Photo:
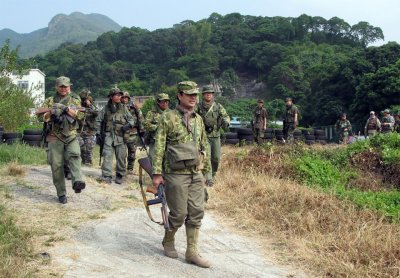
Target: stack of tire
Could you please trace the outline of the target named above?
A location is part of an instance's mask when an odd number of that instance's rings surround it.
[[[305,144],[310,145],[316,144],[315,143],[315,136],[313,131],[307,130],[303,130],[302,133],[304,137],[305,141]]]
[[[284,138],[283,131],[282,129],[276,129],[274,130],[276,142],[279,143],[283,144],[285,142]]]
[[[223,144],[235,145],[239,143],[238,134],[235,132],[228,132],[224,134],[222,140]]]
[[[9,145],[19,142],[20,142],[22,135],[19,133],[14,132],[6,133],[3,132],[2,136],[3,142]]]
[[[303,135],[301,130],[294,130],[293,137],[294,137],[294,141],[299,142],[303,140]]]
[[[270,128],[267,128],[265,131],[264,135],[263,139],[264,137],[264,142],[271,142],[273,141],[275,137],[274,133],[274,129]]]
[[[314,131],[315,138],[315,142],[318,144],[323,144],[323,145],[327,144],[327,138],[325,134],[325,131],[324,130],[316,129]]]
[[[3,133],[4,131],[3,126],[0,126],[0,144],[3,143]]]
[[[23,138],[22,138],[24,143],[30,146],[39,147],[41,147],[42,139],[42,130],[40,129],[25,129],[23,133]]]
[[[237,134],[240,144],[244,145],[245,144],[251,144],[254,142],[254,138],[253,131],[251,128],[239,128],[236,130]]]

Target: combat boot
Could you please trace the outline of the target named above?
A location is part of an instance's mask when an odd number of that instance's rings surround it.
[[[123,176],[122,175],[117,173],[116,175],[115,182],[117,184],[122,184],[124,180]]]
[[[185,258],[188,263],[191,263],[203,268],[209,268],[212,264],[207,260],[203,258],[199,255],[197,247],[198,241],[199,232],[199,228],[194,227],[192,226],[186,225],[187,247]]]
[[[175,234],[177,230],[178,229],[174,229],[172,230],[165,230],[165,234],[163,239],[162,244],[164,248],[164,252],[165,256],[172,258],[178,258],[178,254],[175,248]]]

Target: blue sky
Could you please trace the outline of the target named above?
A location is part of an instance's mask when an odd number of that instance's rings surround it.
[[[304,13],[313,16],[321,16],[328,19],[336,15],[352,25],[361,21],[366,21],[375,26],[381,27],[385,36],[385,41],[396,41],[400,43],[400,2],[396,0],[246,0],[204,0],[200,1],[182,0],[149,0],[143,1],[133,0],[14,0],[1,0],[0,19],[0,29],[9,28],[19,33],[28,33],[47,26],[52,17],[60,13],[69,14],[76,11],[87,13],[98,13],[106,15],[122,26],[129,27],[135,26],[151,30],[170,27],[174,24],[187,19],[196,21],[208,17],[213,11],[223,15],[234,12],[238,12],[244,15],[265,16],[287,16],[296,17]]]

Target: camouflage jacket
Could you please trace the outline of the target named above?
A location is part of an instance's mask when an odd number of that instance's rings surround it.
[[[389,132],[393,130],[394,124],[395,123],[394,118],[390,115],[382,117],[381,122],[381,131],[384,132]]]
[[[205,153],[204,166],[202,170],[203,174],[208,172],[210,169],[210,151],[208,141],[206,135],[203,121],[200,115],[196,113],[191,116],[190,123],[193,131],[189,132],[186,127],[183,120],[183,113],[176,109],[170,110],[162,114],[159,125],[156,132],[153,162],[153,174],[173,173],[178,174],[190,174],[200,172],[196,167],[187,168],[182,170],[173,170],[169,167],[169,163],[166,151],[169,145],[176,145],[180,143],[184,143],[194,141],[194,137],[196,137],[196,145],[199,151],[202,149]]]
[[[127,109],[124,105],[120,103],[116,104],[112,104],[109,102],[100,112],[96,120],[96,133],[106,132],[106,140],[111,140],[114,146],[126,143],[124,142],[124,131],[121,129],[124,125],[129,123],[131,126],[135,126],[137,124],[135,120]],[[111,105],[115,105],[116,110],[113,112],[110,107]],[[103,128],[106,130],[101,130]]]
[[[267,112],[265,108],[264,107],[258,108],[260,107],[257,107],[254,112],[254,128],[258,129],[262,129],[266,128],[267,122]]]
[[[296,113],[299,117],[299,112],[297,106],[293,105],[290,105],[292,106],[286,108],[286,110],[285,119],[284,119],[286,124],[290,124],[295,122],[295,115]],[[298,118],[297,119],[298,121]]]
[[[134,107],[136,106],[130,105],[125,105],[132,116],[135,122],[135,125],[127,132],[131,135],[136,135],[139,131],[142,132],[144,131],[144,124],[143,126],[144,121],[144,117],[142,112],[141,109]]]
[[[86,110],[84,118],[80,121],[79,122],[79,128],[78,132],[83,136],[92,136],[96,134],[96,119],[99,113],[94,105],[89,106],[91,107],[84,107],[88,110]]]
[[[77,110],[76,119],[71,118],[67,119],[65,113],[64,113],[57,119],[52,116],[49,121],[47,126],[47,130],[48,136],[54,136],[61,140],[68,140],[75,137],[77,133],[78,126],[78,121],[84,119],[84,113]],[[81,103],[80,98],[70,93],[65,97],[61,99],[57,93],[54,97],[47,98],[44,102],[43,107],[52,108],[56,104],[62,104],[69,107],[80,107]]]
[[[207,137],[220,137],[221,133],[221,128],[225,129],[229,126],[230,118],[222,105],[214,101],[207,105],[204,101],[198,105],[196,112],[202,117],[205,127]]]
[[[147,134],[148,141],[153,144],[155,140],[155,134],[160,121],[161,116],[164,111],[160,109],[158,105],[156,104],[154,108],[150,111],[147,114],[144,123],[144,128]],[[169,111],[168,107],[164,112]]]
[[[368,130],[372,130],[379,131],[381,130],[381,124],[380,120],[376,117],[375,116],[373,117],[369,117],[366,123],[365,128],[365,133],[368,133]]]
[[[344,134],[346,132],[350,133],[352,129],[352,127],[348,119],[344,120],[338,119],[335,125],[336,132],[340,134]]]

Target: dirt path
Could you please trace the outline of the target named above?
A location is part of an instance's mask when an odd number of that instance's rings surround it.
[[[25,176],[18,178],[5,178],[4,182],[10,185],[10,200],[7,205],[14,208],[19,216],[19,224],[35,231],[35,249],[39,253],[44,253],[37,264],[38,276],[89,277],[259,277],[306,277],[303,273],[286,266],[277,265],[267,258],[254,240],[238,235],[218,222],[219,216],[207,210],[201,231],[200,252],[214,263],[210,269],[202,269],[184,262],[184,254],[186,245],[184,229],[180,229],[177,234],[176,246],[179,254],[179,259],[171,259],[163,256],[161,242],[164,228],[150,222],[143,208],[137,185],[137,177],[131,177],[129,182],[122,185],[101,185],[94,180],[100,175],[100,169],[84,168],[88,188],[81,194],[76,194],[68,187],[68,204],[62,205],[57,202],[54,186],[52,185],[50,168],[46,166],[27,167]],[[157,211],[153,212],[158,216]]]

